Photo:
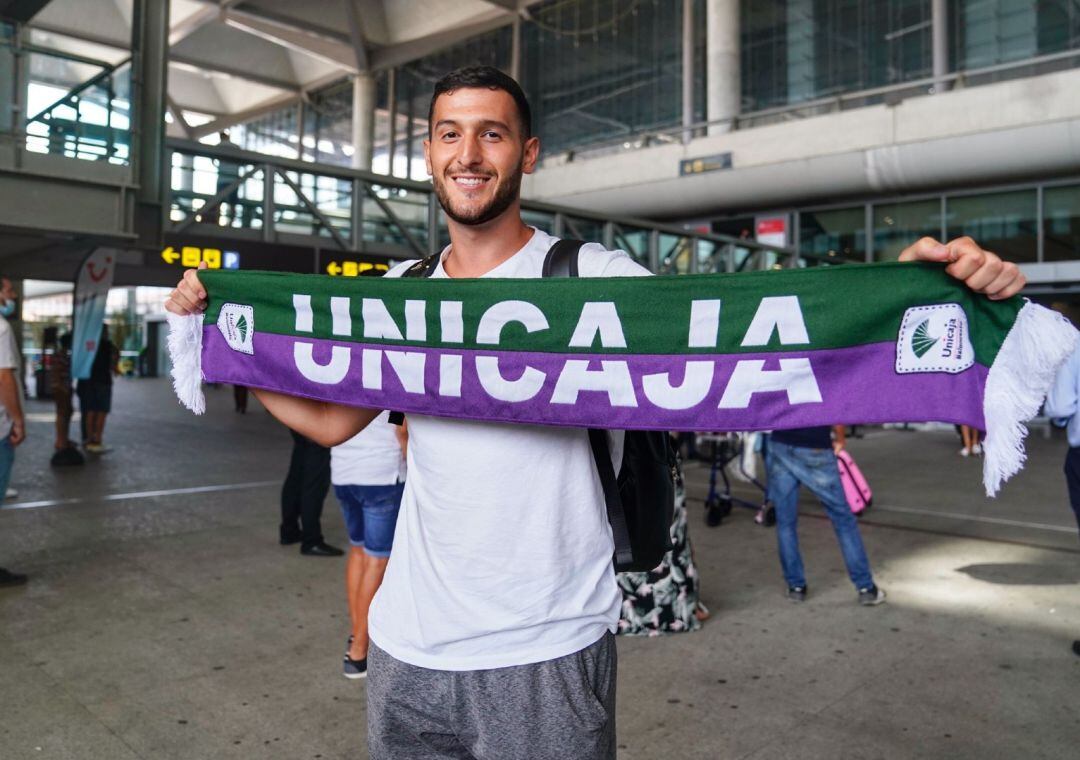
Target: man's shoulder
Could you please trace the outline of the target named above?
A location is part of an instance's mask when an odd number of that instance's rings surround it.
[[[593,242],[586,242],[580,250],[578,263],[580,277],[611,277],[634,276],[647,276],[652,274],[648,269],[636,261],[627,251],[620,249],[607,249],[602,244]]]

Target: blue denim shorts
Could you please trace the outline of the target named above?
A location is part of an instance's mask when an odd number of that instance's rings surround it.
[[[341,505],[351,545],[363,548],[367,554],[377,557],[386,557],[390,555],[397,518],[404,487],[404,482],[393,485],[366,486],[362,485],[334,485],[334,491]]]

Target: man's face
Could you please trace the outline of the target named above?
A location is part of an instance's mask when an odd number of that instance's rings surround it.
[[[534,171],[539,147],[538,138],[524,139],[517,107],[511,95],[505,91],[482,88],[463,88],[438,96],[433,113],[431,138],[424,143],[427,168],[433,179],[434,188],[441,205],[450,218],[463,225],[482,225],[500,216],[518,200],[522,175]]]
[[[12,301],[17,299],[17,294],[11,280],[7,278],[2,278],[0,281],[0,300],[7,301]]]

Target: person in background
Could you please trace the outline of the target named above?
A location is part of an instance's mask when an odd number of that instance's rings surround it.
[[[103,324],[99,344],[93,361],[89,378],[78,380],[76,388],[84,424],[84,447],[89,453],[102,454],[106,453],[112,449],[103,444],[103,435],[107,416],[111,410],[111,405],[114,375],[118,374],[119,351],[109,338],[108,326]]]
[[[246,414],[249,394],[247,386],[233,385],[233,391],[235,412],[241,414]]]
[[[60,337],[52,358],[50,385],[56,409],[54,453],[50,463],[57,466],[84,464],[85,460],[69,437],[70,425],[73,415],[71,368],[71,357],[72,335],[69,331]]]
[[[1080,346],[1071,355],[1059,371],[1045,402],[1044,413],[1058,424],[1066,426],[1068,443],[1064,464],[1064,471],[1070,504],[1080,530]],[[1080,640],[1075,640],[1072,645],[1072,651],[1080,657]]]
[[[321,517],[324,501],[330,486],[330,449],[290,429],[294,443],[289,468],[281,491],[281,521],[279,532],[281,545],[301,544],[300,551],[302,555],[331,557],[344,555],[343,550],[325,543],[321,528]]]
[[[0,277],[0,494],[6,493],[14,461],[15,449],[25,438],[25,423],[22,406],[21,361],[13,330],[7,320],[17,313],[17,295],[11,280],[6,277]],[[27,582],[27,576],[0,567],[0,587],[21,586]]]
[[[347,441],[331,449],[331,476],[336,496],[340,502],[351,545],[346,565],[346,591],[352,627],[343,664],[343,673],[346,678],[357,679],[366,677],[369,640],[368,631],[368,612],[375,594],[381,584],[389,559],[406,476],[407,427],[390,424],[388,412],[384,412],[363,430]]]
[[[850,577],[857,590],[859,605],[871,606],[883,603],[886,595],[874,582],[856,519],[849,508],[840,478],[836,454],[845,444],[844,426],[835,426],[836,442],[831,439],[829,426],[816,427],[775,431],[769,438],[766,454],[766,467],[768,475],[768,495],[776,510],[778,550],[789,599],[796,602],[805,602],[808,588],[798,542],[797,527],[799,486],[804,485],[819,498],[832,524]]]
[[[959,453],[961,456],[966,457],[973,455],[978,456],[982,454],[982,449],[980,441],[981,431],[966,425],[961,425],[960,430],[963,446]]]

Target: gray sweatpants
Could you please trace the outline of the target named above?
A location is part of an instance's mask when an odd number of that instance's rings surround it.
[[[368,657],[367,704],[369,753],[372,760],[556,760],[607,760],[615,758],[615,692],[617,660],[614,636],[608,632],[597,642],[576,653],[540,663],[478,671],[444,671],[422,668],[403,663],[371,644]]]

